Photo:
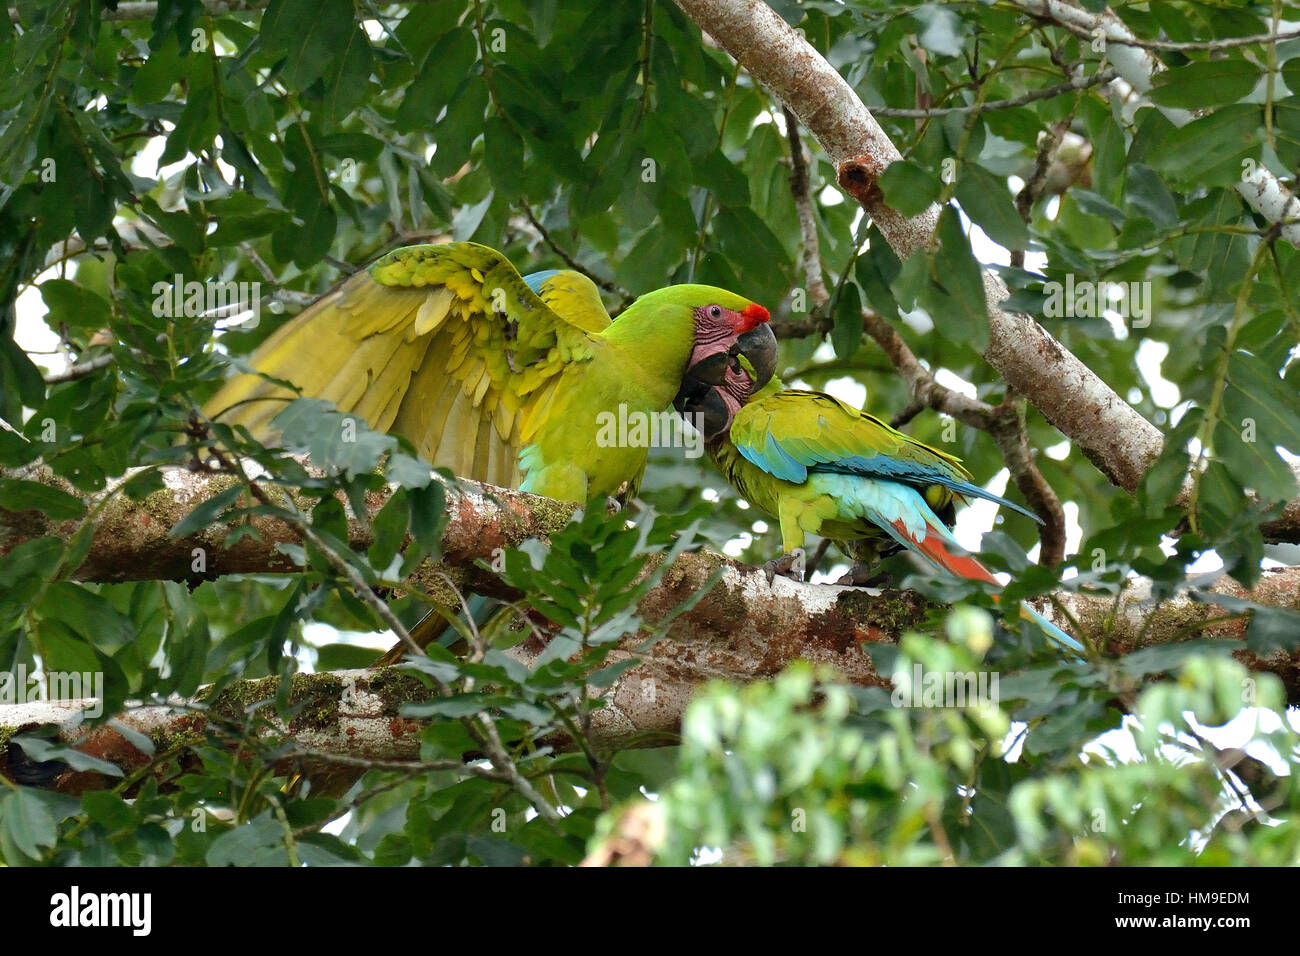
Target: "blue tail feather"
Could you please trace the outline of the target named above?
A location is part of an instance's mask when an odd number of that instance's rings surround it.
[[[1022,616],[1036,623],[1054,643],[1063,648],[1083,654],[1085,650],[1084,646],[1077,640],[1049,621],[1025,602],[1021,602],[1021,608]]]

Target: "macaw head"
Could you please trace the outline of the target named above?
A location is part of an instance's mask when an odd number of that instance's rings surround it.
[[[723,289],[706,285],[679,284],[645,294],[616,319],[605,334],[607,338],[616,338],[649,361],[656,350],[669,357],[673,380],[681,373],[680,389],[708,405],[715,415],[718,398],[707,398],[705,387],[722,385],[727,369],[742,370],[741,361],[747,363],[747,373],[761,388],[771,377],[776,363],[776,340],[769,326],[769,313],[763,306]]]
[[[701,430],[707,443],[723,437],[728,431],[736,412],[772,379],[777,365],[777,345],[775,337],[766,323],[736,337],[734,344],[724,351],[708,354],[690,366],[683,377],[682,385],[673,406]]]

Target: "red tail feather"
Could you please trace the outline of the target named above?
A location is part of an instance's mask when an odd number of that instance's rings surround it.
[[[920,553],[955,576],[988,582],[1000,587],[993,575],[973,557],[954,554],[948,550],[947,542],[927,523],[925,538],[919,540],[909,533],[903,521],[898,519],[891,524]],[[1020,612],[1022,617],[1038,624],[1054,643],[1075,653],[1077,659],[1084,651],[1083,645],[1058,627],[1045,619],[1031,608],[1022,603]],[[991,596],[998,604],[1000,595],[996,593]]]
[[[997,585],[997,581],[991,573],[973,557],[954,554],[949,550],[946,541],[931,528],[927,526],[927,535],[922,539],[918,539],[910,534],[902,520],[893,522],[894,527],[906,538],[914,544],[916,550],[955,576],[969,579],[985,581]]]

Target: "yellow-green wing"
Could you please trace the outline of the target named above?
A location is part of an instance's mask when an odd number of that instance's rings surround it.
[[[524,281],[553,311],[562,316],[571,324],[593,334],[603,333],[611,321],[594,281],[575,270],[546,270],[525,276]]]
[[[262,376],[287,380],[308,396],[332,401],[340,411],[357,414],[373,428],[403,434],[426,460],[463,476],[507,486],[520,484],[519,453],[544,416],[538,413],[564,369],[592,357],[594,320],[589,308],[576,325],[531,290],[510,262],[497,251],[474,243],[410,246],[387,254],[334,289],[274,333],[250,356],[249,365],[264,375],[240,374],[229,380],[205,406],[205,414],[245,427],[261,440],[274,440],[271,421],[295,394]]]

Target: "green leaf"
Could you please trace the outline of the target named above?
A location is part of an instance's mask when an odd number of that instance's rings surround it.
[[[755,301],[775,303],[782,298],[789,284],[790,260],[780,242],[767,224],[748,208],[723,208],[714,219],[714,230],[723,251],[743,285],[735,291]]]
[[[949,204],[942,211],[937,232],[939,247],[935,254],[929,282],[923,289],[921,297],[925,307],[942,333],[952,341],[964,343],[979,353],[987,347],[989,335],[987,309],[981,270],[973,255],[956,210]]]
[[[122,769],[110,762],[87,754],[72,747],[52,742],[39,737],[25,736],[16,736],[10,739],[11,744],[20,746],[29,759],[35,762],[58,761],[66,763],[72,770],[101,773],[110,777],[120,778],[124,776]]]
[[[340,49],[347,53],[350,35],[358,32],[353,12],[347,5],[324,0],[272,0],[261,20],[261,37],[264,48],[273,53],[285,53],[285,59],[281,77],[293,89],[302,90],[323,74],[330,65],[338,61]]]
[[[882,235],[874,226],[868,236],[869,248],[855,261],[854,274],[865,295],[866,304],[889,321],[898,317],[898,305],[890,286],[898,276],[901,265]]]
[[[66,279],[48,279],[39,286],[42,298],[49,311],[48,323],[57,328],[60,323],[75,328],[97,330],[108,326],[110,319],[109,303],[100,295]]]
[[[47,586],[35,609],[43,618],[63,622],[71,632],[80,636],[107,653],[113,653],[133,640],[136,630],[132,621],[116,609],[102,596],[89,590],[84,585],[56,580]]]
[[[1173,184],[1180,186],[1231,186],[1241,180],[1244,159],[1258,157],[1260,141],[1261,109],[1258,105],[1239,104],[1225,107],[1170,132],[1152,151],[1147,161],[1154,169],[1167,175]]]
[[[456,718],[472,716],[485,710],[490,706],[490,698],[482,694],[456,694],[425,702],[403,704],[400,710],[402,716],[421,718],[437,717]]]
[[[60,489],[36,482],[18,479],[0,478],[0,506],[9,511],[38,510],[56,520],[69,520],[79,518],[85,511],[85,505],[80,499]]]
[[[993,241],[1010,250],[1021,250],[1027,246],[1029,237],[1028,229],[1010,198],[1005,180],[994,175],[978,165],[967,163],[962,168],[957,181],[955,195],[963,210]]]
[[[340,643],[332,643],[318,649],[316,667],[321,672],[348,669],[359,669],[373,665],[379,652],[372,648]]]
[[[857,286],[851,282],[847,282],[838,289],[838,298],[834,312],[834,325],[831,332],[831,342],[837,356],[842,359],[849,359],[857,352],[862,340],[863,328],[862,305]]]
[[[385,454],[396,448],[396,438],[372,430],[359,417],[335,412],[329,403],[318,399],[300,398],[291,402],[274,417],[272,424],[282,435],[287,447],[307,452],[314,464],[332,473],[352,477],[374,471]]]
[[[336,50],[331,52],[330,68],[326,74],[327,84],[323,113],[329,123],[339,123],[370,95],[369,82],[372,60],[371,46],[366,31],[358,24],[349,31],[341,56]]]
[[[1198,110],[1217,105],[1237,102],[1250,93],[1261,80],[1262,74],[1257,65],[1240,56],[1224,59],[1197,61],[1156,74],[1156,84],[1149,94],[1152,101],[1160,105],[1192,110]]]
[[[19,849],[32,859],[40,859],[43,848],[54,847],[57,841],[57,827],[55,818],[48,805],[46,796],[40,792],[26,787],[18,787],[7,794],[0,803],[0,817],[5,831]]]
[[[244,490],[243,486],[237,485],[223,491],[201,503],[173,526],[169,532],[169,537],[177,539],[186,537],[210,525],[230,506],[237,502]]]
[[[887,204],[900,214],[909,217],[919,215],[938,199],[942,188],[939,180],[914,162],[907,160],[898,160],[891,164],[880,177],[879,184]]]
[[[524,143],[506,119],[493,115],[484,122],[484,146],[485,162],[495,190],[498,194],[511,198],[521,195],[524,164]]]
[[[285,833],[281,824],[267,811],[247,824],[239,825],[219,835],[206,850],[205,861],[209,866],[285,866],[288,859],[284,844]]]
[[[964,48],[961,32],[962,22],[954,12],[938,4],[927,4],[916,9],[912,15],[924,25],[919,37],[919,43],[922,49],[942,56],[953,57],[960,56]]]
[[[391,562],[404,540],[407,528],[409,515],[408,492],[403,488],[399,488],[381,509],[372,522],[373,541],[368,551],[368,557],[372,566],[379,570],[386,568]]]
[[[432,481],[424,487],[410,489],[410,530],[414,539],[427,554],[433,556],[440,553],[442,531],[446,518],[444,489],[440,482]]]

